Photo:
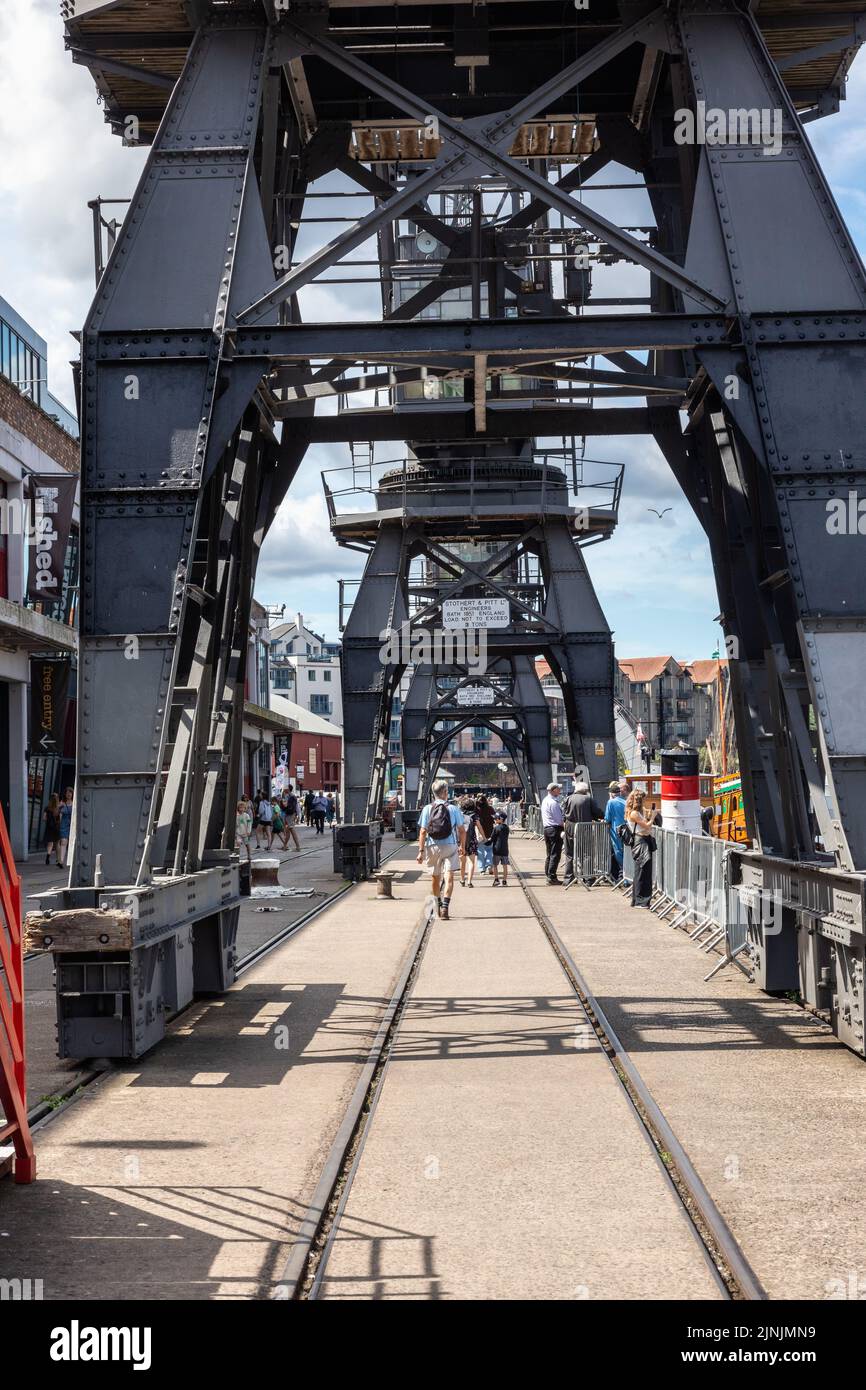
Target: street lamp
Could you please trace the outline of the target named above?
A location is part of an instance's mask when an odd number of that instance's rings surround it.
[[[508,770],[507,765],[500,761],[497,766],[501,774],[505,774]],[[504,780],[501,776],[500,781],[500,799],[504,799]]]

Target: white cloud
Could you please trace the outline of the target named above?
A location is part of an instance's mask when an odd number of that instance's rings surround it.
[[[49,388],[62,400],[72,406],[73,396],[69,360],[78,353],[69,331],[81,327],[92,297],[94,281],[91,218],[86,202],[97,196],[126,197],[133,191],[145,158],[143,151],[123,147],[103,121],[92,77],[84,67],[74,65],[63,44],[63,27],[56,0],[19,0],[0,9],[0,70],[4,76],[0,106],[0,237],[3,271],[0,292],[49,343]]]

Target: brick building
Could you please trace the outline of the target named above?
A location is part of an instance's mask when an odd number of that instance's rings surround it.
[[[279,694],[272,694],[272,710],[291,721],[295,727],[286,735],[276,738],[276,757],[285,749],[288,753],[288,763],[290,782],[305,791],[323,790],[338,793],[341,789],[343,761],[343,730],[320,716],[314,714]]]
[[[635,720],[639,722],[649,745],[658,749],[681,741],[699,748],[716,735],[718,730],[717,701],[714,684],[719,663],[715,661],[679,662],[671,654],[655,657],[622,658],[617,661],[615,671],[615,694]]]

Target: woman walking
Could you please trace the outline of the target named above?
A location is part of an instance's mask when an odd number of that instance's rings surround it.
[[[633,790],[626,801],[625,821],[633,834],[632,852],[634,867],[632,887],[632,906],[650,908],[653,887],[652,855],[656,848],[656,843],[652,833],[653,827],[652,823],[644,814],[645,791]]]
[[[464,815],[466,822],[466,833],[461,861],[461,873],[460,882],[462,886],[473,887],[473,877],[477,862],[478,838],[476,803],[471,797],[464,797],[460,804],[460,808]]]
[[[261,848],[260,839],[260,832],[265,833],[265,849],[270,850],[272,846],[273,834],[273,807],[268,793],[262,788],[256,809],[256,821],[255,832],[257,849]]]
[[[60,836],[60,800],[57,794],[52,794],[43,815],[43,819],[45,823],[44,838],[44,843],[46,851],[45,864],[49,864],[52,851],[54,852],[57,866],[62,867],[59,848]]]
[[[291,784],[281,798],[281,806],[285,828],[284,847],[288,849],[288,835],[292,837],[294,844],[295,851],[300,852],[300,843],[295,828],[298,818],[299,808],[299,801]]]
[[[481,876],[491,871],[493,855],[491,840],[494,828],[494,814],[486,795],[482,793],[476,797],[476,817],[477,859]]]

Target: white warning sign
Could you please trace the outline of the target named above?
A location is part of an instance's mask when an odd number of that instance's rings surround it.
[[[510,619],[509,604],[508,599],[497,597],[484,597],[480,598],[444,600],[442,606],[442,618],[443,626],[448,629],[491,629],[508,627]]]
[[[477,685],[468,685],[456,689],[456,702],[458,706],[472,706],[489,704],[493,702],[493,693],[488,687]]]

